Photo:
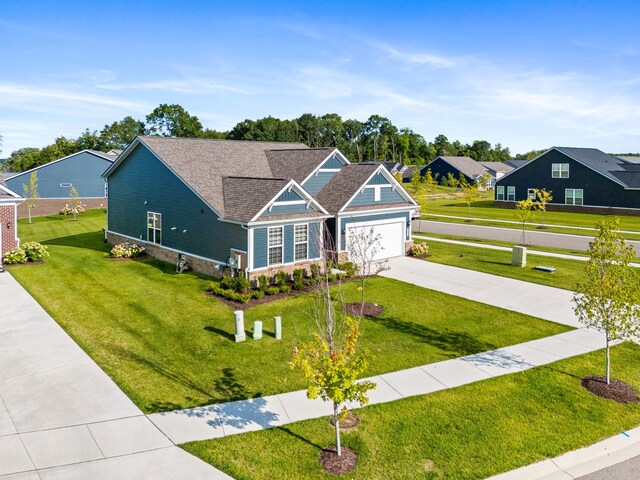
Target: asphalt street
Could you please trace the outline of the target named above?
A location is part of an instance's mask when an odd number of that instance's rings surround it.
[[[483,226],[425,220],[416,220],[414,224],[414,231],[422,233],[430,233],[452,235],[482,239],[518,243],[522,243],[523,230],[517,229]],[[527,229],[525,241],[527,245],[532,245],[568,249],[573,250],[588,251],[589,243],[593,240],[593,236],[585,236],[544,232],[534,229]],[[640,241],[627,241],[636,249],[636,255],[640,257]]]

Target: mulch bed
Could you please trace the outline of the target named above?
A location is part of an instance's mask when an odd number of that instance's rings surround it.
[[[340,429],[348,430],[356,427],[360,422],[360,417],[356,414],[352,412],[348,412],[345,418],[340,420]],[[335,421],[333,417],[331,417],[330,422],[335,427]]]
[[[336,476],[353,471],[356,466],[358,457],[354,451],[346,447],[342,447],[340,457],[336,453],[336,448],[332,446],[323,449],[320,453],[319,460],[325,471]]]
[[[373,303],[365,303],[363,309],[361,303],[347,303],[343,305],[343,312],[354,315],[360,315],[362,309],[362,315],[365,316],[375,318],[381,315],[385,308]]]
[[[307,286],[305,288],[298,290],[292,290],[288,293],[279,293],[275,295],[266,295],[259,299],[253,298],[248,301],[250,302],[244,303],[236,302],[216,294],[210,291],[204,292],[208,297],[212,297],[225,304],[237,310],[244,310],[252,307],[258,305],[272,302],[273,301],[297,295],[311,290],[315,287]]]
[[[610,399],[620,403],[636,403],[640,400],[635,389],[628,384],[619,380],[611,379],[609,384],[606,383],[606,378],[595,376],[587,376],[582,379],[581,385],[595,395],[604,398]]]
[[[4,264],[3,266],[6,268],[12,268],[21,266],[36,265],[40,265],[45,264],[45,260],[41,260],[39,261],[33,262],[29,262],[14,264]]]
[[[134,257],[108,257],[110,261],[120,262],[133,261],[145,259],[150,257],[149,255],[145,254]]]

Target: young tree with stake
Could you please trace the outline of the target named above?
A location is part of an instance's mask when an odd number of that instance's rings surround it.
[[[589,259],[586,263],[586,279],[577,285],[573,300],[575,304],[574,310],[581,323],[588,327],[593,327],[605,334],[606,364],[606,383],[610,384],[610,357],[609,346],[611,341],[630,338],[638,333],[640,318],[640,284],[638,271],[630,264],[634,256],[634,250],[616,231],[619,227],[619,219],[605,220],[597,226],[598,232],[589,247]]]
[[[346,402],[359,402],[362,406],[368,403],[367,392],[376,386],[374,382],[357,380],[366,372],[369,359],[368,351],[358,353],[357,344],[361,332],[359,320],[347,315],[341,307],[343,303],[341,285],[331,288],[329,282],[329,264],[325,261],[324,272],[314,290],[314,302],[310,313],[316,325],[312,340],[295,346],[290,364],[290,368],[300,368],[308,383],[307,396],[311,399],[320,398],[333,403],[333,418],[335,426],[336,444],[336,452],[339,457],[342,453],[340,434],[340,422],[347,414]]]
[[[537,203],[536,207],[541,211],[542,219],[542,224],[541,228],[545,228],[544,222],[545,222],[546,205],[553,200],[552,192],[544,189],[535,189],[535,194],[537,198]]]
[[[30,180],[28,185],[23,184],[23,189],[25,200],[25,204],[27,208],[28,212],[28,223],[32,224],[31,211],[32,208],[36,207],[36,201],[39,197],[38,188],[38,183],[37,172],[33,171],[30,176]]]
[[[365,280],[367,276],[372,276],[377,275],[384,271],[389,269],[388,260],[375,260],[384,249],[381,241],[382,236],[374,231],[376,230],[372,227],[368,229],[363,228],[353,229],[349,234],[347,245],[347,249],[349,253],[349,259],[354,263],[357,268],[356,276],[360,279],[361,299],[361,309],[360,316],[364,313],[365,297]]]
[[[529,197],[524,200],[522,200],[516,203],[516,216],[522,223],[522,245],[526,247],[526,224],[531,218],[533,214],[534,204],[533,200]]]

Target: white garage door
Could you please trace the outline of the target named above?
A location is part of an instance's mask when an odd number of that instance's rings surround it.
[[[350,236],[359,231],[364,231],[364,234],[368,234],[372,226],[374,230],[374,235],[380,235],[380,241],[383,249],[376,254],[374,260],[396,257],[404,255],[404,237],[405,223],[404,219],[382,222],[368,222],[348,224],[346,230],[346,240],[347,250],[349,250],[349,242]]]

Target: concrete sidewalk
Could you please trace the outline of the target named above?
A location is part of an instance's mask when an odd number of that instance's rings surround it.
[[[524,370],[593,351],[604,347],[604,336],[594,331],[585,329],[577,329],[557,335],[485,352],[380,375],[369,378],[378,385],[370,394],[370,404],[389,402],[412,396],[426,394]],[[293,422],[332,415],[332,404],[319,400],[308,400],[304,390],[252,399],[149,415],[152,422],[176,444],[221,437],[280,426]],[[352,408],[359,408],[358,404],[352,404]]]
[[[131,401],[16,281],[8,272],[0,274],[0,478],[11,474],[11,480],[49,479],[74,479],[131,480],[144,478],[165,479],[226,479],[231,478],[175,446]]]

